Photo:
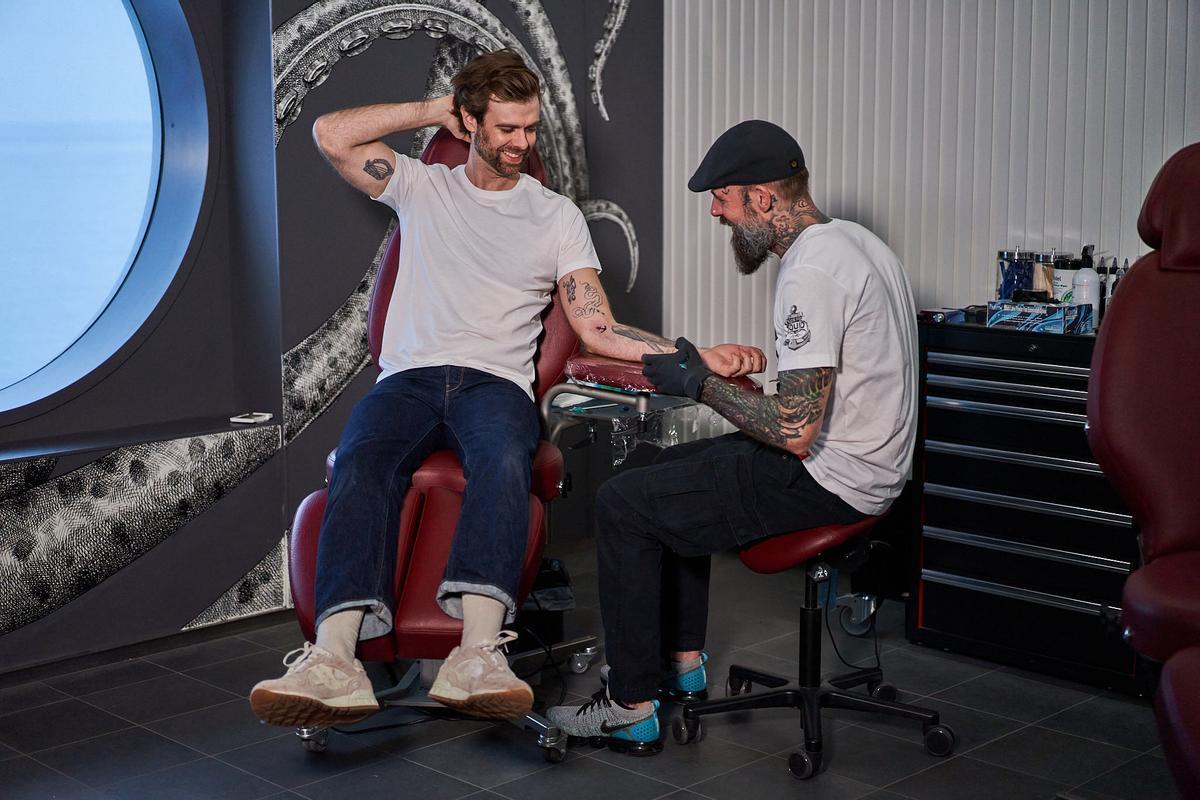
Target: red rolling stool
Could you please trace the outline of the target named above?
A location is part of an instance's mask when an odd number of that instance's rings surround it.
[[[1179,790],[1184,798],[1200,798],[1200,644],[1173,654],[1164,667],[1155,699],[1156,718],[1163,750]]]
[[[394,588],[394,626],[391,634],[359,642],[358,653],[360,660],[391,663],[399,659],[443,660],[461,639],[462,622],[445,614],[436,604],[436,592],[447,561],[460,510],[465,481],[457,456],[449,449],[432,453],[414,474],[401,509]],[[322,488],[304,499],[297,510],[290,539],[289,578],[300,629],[310,641],[315,640],[315,579],[319,534],[328,491]],[[563,456],[555,445],[543,440],[535,453],[531,488],[529,537],[516,604],[520,608],[539,570],[546,534],[544,504],[560,494],[563,478]],[[558,303],[553,301],[542,316],[543,331],[535,358],[536,376],[533,392],[538,399],[563,378],[567,359],[578,350],[578,341]],[[373,289],[368,315],[368,337],[372,359],[378,364],[385,318],[396,279],[400,241],[398,228],[388,243]],[[595,636],[553,644],[550,655],[541,649],[509,658],[511,663],[537,663],[550,656],[570,655],[575,671],[583,671],[598,652]],[[423,692],[414,690],[420,671],[419,662],[394,686],[376,695],[382,705],[442,709]],[[439,163],[454,167],[466,162],[470,147],[442,129],[432,138],[420,159],[426,164]],[[537,733],[548,760],[560,762],[565,755],[566,739],[540,715],[532,713],[519,723]],[[329,729],[298,729],[304,747],[311,751],[324,751]],[[542,164],[535,150],[531,155],[527,171],[540,180],[545,180]],[[326,463],[326,483],[331,475],[336,452],[331,452]]]
[[[851,571],[866,561],[870,547],[866,534],[882,517],[870,517],[854,523],[807,529],[770,537],[740,549],[740,559],[752,570],[766,575],[802,566],[804,573],[804,600],[800,610],[799,679],[794,683],[783,677],[738,665],[731,666],[727,684],[729,697],[688,704],[672,725],[673,736],[680,744],[699,740],[703,735],[702,716],[760,708],[792,707],[800,711],[805,737],[804,749],[789,756],[789,769],[796,778],[805,779],[813,776],[822,768],[821,708],[843,708],[905,717],[922,722],[926,749],[932,756],[948,756],[955,747],[955,735],[949,727],[940,723],[938,713],[895,701],[896,689],[884,681],[880,668],[864,669],[829,679],[823,687],[820,673],[822,620],[818,596],[820,584],[829,579],[832,569]],[[769,687],[773,691],[750,693],[753,685]],[[865,684],[868,694],[847,691]]]

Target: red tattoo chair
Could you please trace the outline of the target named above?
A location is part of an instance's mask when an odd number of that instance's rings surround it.
[[[1200,419],[1195,406],[1200,393],[1200,339],[1196,319],[1200,294],[1200,143],[1178,151],[1162,166],[1147,195],[1137,223],[1142,240],[1154,250],[1138,260],[1113,297],[1098,334],[1092,360],[1087,404],[1089,445],[1102,468],[1132,510],[1140,532],[1141,566],[1128,578],[1123,591],[1121,621],[1132,648],[1151,660],[1165,663],[1156,703],[1163,746],[1177,781],[1187,797],[1200,796],[1200,670],[1200,490],[1200,456]]]
[[[391,663],[401,659],[443,660],[460,641],[463,623],[444,614],[435,599],[461,508],[465,479],[457,456],[449,449],[433,453],[414,474],[401,510],[396,561],[394,627],[391,634],[359,642],[358,655],[362,661]],[[297,509],[290,539],[290,584],[298,620],[306,638],[315,642],[315,580],[319,534],[328,492],[323,488],[306,497]],[[539,570],[547,532],[543,505],[559,495],[564,473],[562,453],[552,443],[542,440],[534,457],[528,545],[516,604],[520,608]],[[578,350],[578,341],[555,297],[542,318],[544,332],[538,343],[534,392],[538,399],[562,379],[568,358]],[[396,278],[400,240],[398,228],[389,240],[374,286],[368,315],[368,339],[372,358],[378,363],[386,314]],[[535,667],[548,657],[571,657],[573,670],[583,671],[597,652],[595,636],[554,644],[549,654],[541,648],[509,659],[520,674],[519,663]],[[416,664],[397,685],[376,695],[383,706],[412,706],[441,711],[442,707],[415,686],[421,668]],[[441,163],[453,167],[466,162],[469,146],[442,129],[432,138],[420,159],[426,164]],[[560,761],[565,755],[566,739],[539,714],[531,713],[521,723],[536,733],[549,761]],[[307,750],[324,751],[329,730],[301,728],[297,732]],[[535,150],[531,155],[528,172],[544,181],[543,166]],[[331,477],[336,451],[326,461],[326,484]]]

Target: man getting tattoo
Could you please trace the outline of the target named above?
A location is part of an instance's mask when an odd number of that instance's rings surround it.
[[[915,311],[910,287],[898,258],[881,240],[859,224],[826,216],[812,202],[803,152],[787,131],[754,119],[735,126],[717,138],[687,185],[693,192],[712,191],[711,214],[732,229],[731,245],[738,271],[753,274],[771,253],[781,258],[773,303],[779,390],[774,396],[748,392],[712,376],[697,349],[685,339],[676,340],[673,351],[643,356],[644,373],[662,393],[688,396],[710,406],[740,429],[735,434],[666,448],[650,466],[623,472],[603,485],[596,498],[599,589],[607,655],[606,685],[583,705],[552,707],[547,716],[570,736],[606,738],[610,747],[639,755],[659,752],[658,697],[701,698],[707,694],[705,639],[711,554],[774,535],[883,514],[901,491],[910,467],[916,427],[917,377]]]
[[[582,213],[568,200],[521,171],[536,141],[540,116],[538,78],[514,51],[503,50],[476,57],[452,79],[453,95],[418,102],[381,104],[335,112],[317,118],[313,131],[318,149],[349,184],[396,211],[402,237],[395,288],[389,302],[376,384],[356,406],[340,440],[321,531],[316,574],[317,641],[289,654],[285,676],[256,684],[249,699],[257,716],[271,724],[310,727],[353,722],[379,710],[368,679],[355,655],[358,641],[389,634],[393,625],[396,520],[413,472],[436,448],[455,448],[470,477],[437,601],[446,614],[464,620],[461,642],[444,662],[429,693],[434,699],[478,717],[513,718],[529,712],[533,698],[530,686],[514,675],[499,647],[516,636],[500,629],[516,615],[515,598],[527,541],[532,460],[540,430],[532,389],[540,317],[556,284],[574,330],[592,352],[633,361],[672,345],[650,334],[618,335],[612,332],[612,313],[598,278],[599,263]],[[471,145],[467,164],[454,169],[401,156],[380,140],[390,134],[441,124]],[[702,354],[705,365],[729,377],[763,369],[766,360],[759,349],[723,344]]]

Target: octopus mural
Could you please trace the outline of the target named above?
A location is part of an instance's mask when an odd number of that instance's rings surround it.
[[[284,417],[282,424],[121,448],[79,468],[52,478],[56,460],[50,457],[0,465],[0,634],[29,624],[78,597],[142,555],[210,507],[303,432],[334,401],[369,362],[365,332],[371,286],[392,227],[387,228],[357,287],[321,326],[283,356]],[[631,291],[637,279],[638,245],[632,221],[616,202],[591,197],[583,134],[568,72],[554,30],[540,0],[509,0],[530,44],[529,48],[477,0],[425,0],[416,3],[385,0],[320,0],[281,24],[273,33],[275,144],[300,114],[305,96],[325,82],[340,61],[357,56],[376,43],[424,36],[440,40],[425,85],[426,97],[448,93],[450,77],[475,54],[507,46],[519,52],[542,79],[543,132],[539,144],[551,187],[575,201],[589,221],[613,222],[625,235],[630,265],[625,291]],[[283,546],[275,548],[240,581],[186,627],[190,628],[284,607],[286,572]],[[604,121],[603,68],[626,17],[630,0],[610,0],[601,38],[596,43],[589,75],[590,97]],[[433,130],[415,136],[411,154],[419,156]]]

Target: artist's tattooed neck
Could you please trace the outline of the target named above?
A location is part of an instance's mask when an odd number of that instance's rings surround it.
[[[772,251],[781,256],[795,241],[804,229],[813,225],[830,222],[831,218],[824,214],[808,198],[802,198],[775,212],[770,221],[777,235],[777,239]]]

